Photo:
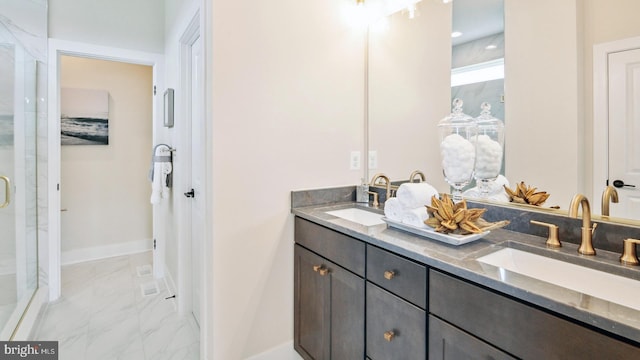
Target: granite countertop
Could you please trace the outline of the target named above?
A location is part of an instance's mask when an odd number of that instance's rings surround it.
[[[503,248],[510,247],[544,255],[635,279],[640,287],[640,269],[621,266],[618,260],[619,254],[598,250],[598,255],[594,257],[586,257],[578,255],[576,244],[564,243],[561,249],[548,249],[545,245],[546,238],[502,229],[493,230],[484,238],[459,246],[451,245],[390,227],[385,224],[366,226],[327,214],[327,211],[358,207],[383,214],[381,210],[371,208],[366,205],[353,202],[336,203],[292,208],[292,213],[297,216],[387,250],[502,293],[634,341],[640,343],[640,311],[598,298],[479,262],[478,258]]]

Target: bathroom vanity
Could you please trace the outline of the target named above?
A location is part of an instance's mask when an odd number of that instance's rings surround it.
[[[328,214],[328,211],[363,206],[351,202],[304,204],[293,201],[292,211],[295,216],[294,348],[305,359],[499,359],[640,359],[640,309],[625,306],[484,263],[478,260],[501,249],[512,248],[566,260],[573,257],[585,267],[592,260],[600,270],[619,268],[621,274],[640,282],[640,271],[617,264],[615,254],[602,251],[596,261],[578,256],[574,244],[566,243],[561,249],[552,250],[545,248],[545,238],[502,229],[493,231],[482,239],[460,246],[454,246],[421,237],[380,224],[367,226]]]

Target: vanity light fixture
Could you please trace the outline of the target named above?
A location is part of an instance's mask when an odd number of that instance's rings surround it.
[[[497,46],[493,44],[489,45],[484,48],[487,50],[493,50],[497,48]]]
[[[455,31],[451,33],[451,37],[454,38],[455,38],[459,37],[463,35],[463,33],[458,31]]]

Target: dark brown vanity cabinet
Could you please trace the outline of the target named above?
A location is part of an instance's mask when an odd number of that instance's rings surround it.
[[[295,223],[294,300],[294,348],[307,360],[368,360],[503,359],[640,359],[640,348],[635,342],[615,337],[522,301],[422,264],[306,220],[296,217]]]
[[[446,351],[463,354],[467,353],[478,354],[471,359],[510,359],[509,355],[523,359],[640,359],[640,347],[630,344],[494,292],[431,269],[430,274],[429,307],[430,311],[429,358],[434,359],[450,358]],[[480,356],[480,352],[488,354],[492,357]],[[440,320],[448,322],[443,324]]]
[[[409,360],[426,358],[426,328],[427,270],[425,266],[403,258],[390,252],[368,245],[367,249],[366,322],[366,354],[372,360]]]
[[[296,243],[294,251],[294,347],[300,355],[309,360],[347,360],[364,359],[365,301],[364,261],[365,253],[364,243],[301,219],[296,219],[296,242],[310,243],[315,253]],[[340,265],[320,255],[333,255],[340,261]],[[360,270],[361,274],[351,272]]]

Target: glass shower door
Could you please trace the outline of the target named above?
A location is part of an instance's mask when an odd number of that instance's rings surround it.
[[[0,25],[0,340],[10,339],[30,301],[38,285],[37,243],[36,140],[36,60]]]

